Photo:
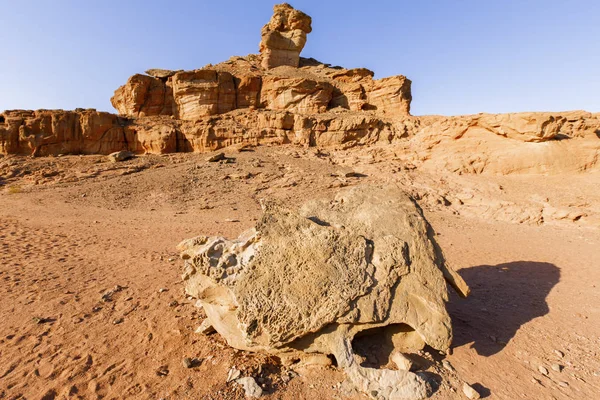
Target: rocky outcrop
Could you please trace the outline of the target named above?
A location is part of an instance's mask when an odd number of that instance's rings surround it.
[[[533,173],[541,174],[585,171],[600,167],[600,115],[581,111],[562,113],[539,113],[483,114],[454,117],[422,117],[417,119],[418,124],[410,129],[410,140],[403,146],[408,160],[414,164],[430,170],[447,170],[457,173],[489,173],[498,174]]]
[[[236,91],[233,76],[226,72],[220,72],[208,69],[182,72],[180,72],[174,75],[172,79],[173,83],[173,93],[177,107],[177,118],[187,120],[196,120],[202,117],[218,114],[226,113],[236,108]]]
[[[111,99],[112,106],[122,115],[132,117],[170,115],[175,115],[176,111],[174,102],[172,85],[170,79],[167,83],[165,80],[145,75],[137,74],[128,79],[127,83],[116,90],[114,95]]]
[[[0,124],[0,153],[27,154],[39,156],[73,153],[107,154],[127,148],[129,142],[133,140],[134,133],[129,129],[127,120],[112,114],[90,110],[69,111],[55,110],[43,110],[33,111],[16,110],[3,112],[1,120],[5,122]]]
[[[400,117],[409,115],[411,96],[410,80],[401,75],[377,80],[372,80],[373,72],[364,69],[352,70],[336,69],[325,67],[305,67],[301,70],[280,68],[275,72],[260,72],[255,68],[255,72],[240,71],[241,66],[248,63],[248,59],[238,58],[236,62],[228,62],[208,68],[191,71],[181,71],[167,77],[159,78],[137,74],[131,77],[125,85],[116,90],[111,102],[121,115],[130,117],[155,116],[172,116],[177,119],[188,120],[197,120],[204,117],[226,113],[238,109],[259,108],[267,110],[285,110],[302,115],[323,113],[332,109],[339,108],[355,111],[370,111],[383,117]]]
[[[21,110],[7,111],[0,115],[0,153],[39,156],[46,156],[64,154],[108,154],[123,150],[139,153],[169,153],[179,151],[185,140],[181,139],[180,125],[169,118],[140,118],[135,121],[109,113],[89,109],[76,111],[48,110],[27,111]]]
[[[361,367],[355,357],[351,343],[354,337],[375,328],[396,327],[401,329],[388,329],[389,340],[405,352],[417,351],[426,344],[441,351],[448,351],[452,338],[450,319],[445,307],[447,299],[446,280],[466,297],[469,289],[459,276],[447,266],[431,229],[413,200],[396,187],[361,186],[339,193],[333,201],[324,200],[307,202],[298,212],[276,204],[266,204],[264,215],[257,225],[234,240],[203,236],[185,241],[179,245],[185,264],[184,281],[187,294],[199,299],[212,325],[233,347],[253,351],[264,351],[290,358],[302,358],[305,354],[319,353],[333,356],[352,382],[367,394],[376,391],[382,399],[422,399],[428,394],[427,383],[420,377],[408,371],[379,370]]]
[[[309,16],[285,3],[274,6],[274,13],[269,22],[262,28],[261,35],[261,41],[259,47],[262,58],[262,65],[265,69],[269,69],[281,66],[299,67],[300,54],[305,45],[307,34],[311,32],[311,25],[312,21]]]
[[[288,110],[300,114],[315,114],[322,113],[326,111],[331,100],[333,90],[333,86],[327,82],[323,81],[318,81],[302,78],[289,78],[274,76],[265,76],[263,80],[261,95],[261,102],[266,109],[277,110]]]
[[[392,115],[410,115],[410,104],[412,100],[411,89],[411,81],[404,76],[400,75],[373,81],[367,95],[367,99],[370,106],[381,113]]]

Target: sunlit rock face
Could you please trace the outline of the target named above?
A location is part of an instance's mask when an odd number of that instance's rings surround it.
[[[387,327],[391,342],[401,351],[416,351],[426,344],[443,351],[448,350],[452,339],[451,321],[444,304],[448,299],[446,280],[465,296],[469,289],[459,276],[448,266],[428,224],[414,200],[395,186],[360,186],[339,193],[334,200],[309,201],[298,211],[273,203],[265,204],[263,217],[256,226],[234,239],[201,236],[182,242],[179,247],[186,262],[183,277],[187,294],[198,299],[213,326],[233,347],[253,351],[264,351],[284,357],[299,358],[315,353],[334,356],[338,364],[358,387],[368,393],[374,390],[387,399],[415,399],[427,396],[429,386],[421,377],[408,371],[377,370],[361,367],[354,355],[351,343],[355,336],[375,328]]]
[[[299,67],[300,54],[306,43],[308,33],[312,31],[311,24],[312,22],[311,17],[300,11],[295,9],[285,2],[284,4],[274,5],[274,12],[269,22],[262,28],[261,35],[261,40],[259,48],[262,56],[262,65],[265,69],[269,69],[281,66],[286,66]]]

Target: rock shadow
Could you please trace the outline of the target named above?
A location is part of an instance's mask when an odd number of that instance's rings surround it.
[[[471,288],[471,295],[465,300],[451,293],[448,309],[451,316],[454,330],[454,338],[452,347],[459,347],[470,343],[480,356],[491,356],[501,351],[523,325],[535,318],[543,316],[550,312],[545,298],[560,279],[560,269],[553,264],[542,262],[519,261],[492,266],[482,265],[460,270],[460,274]]]

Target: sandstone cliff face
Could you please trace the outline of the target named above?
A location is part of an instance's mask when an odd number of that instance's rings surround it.
[[[32,154],[38,156],[72,153],[96,153],[105,154],[119,150],[132,139],[132,133],[127,127],[126,119],[107,113],[90,110],[75,111],[49,110],[27,111],[6,111],[2,116],[4,123],[0,125],[0,151],[4,153],[23,154]]]
[[[146,75],[136,74],[128,79],[127,83],[116,90],[114,95],[111,99],[111,103],[117,110],[119,114],[133,117],[159,115],[173,115],[176,111],[173,96],[172,86],[170,80],[168,83],[163,80]]]
[[[64,153],[110,153],[119,149],[141,153],[161,153],[181,151],[209,151],[239,143],[289,143],[307,146],[334,147],[395,143],[401,147],[405,158],[413,164],[429,168],[443,168],[459,173],[551,173],[563,170],[582,171],[600,167],[600,117],[587,112],[486,114],[451,117],[432,116],[414,117],[410,115],[411,81],[402,75],[375,80],[373,72],[364,68],[346,69],[299,56],[311,26],[311,18],[285,4],[275,7],[273,16],[262,32],[261,54],[232,58],[222,63],[191,71],[147,70],[146,75],[136,74],[117,90],[111,101],[121,116],[89,110],[65,111],[60,110],[8,111],[0,115],[0,153],[48,155]]]
[[[263,57],[262,62],[262,66],[266,69],[274,68],[280,66],[287,66],[298,67],[300,58],[300,53],[304,47],[306,42],[306,35],[312,31],[311,25],[312,21],[310,17],[302,12],[295,9],[286,3],[274,6],[274,13],[269,22],[263,28],[261,32],[261,41],[259,47],[261,53]]]
[[[288,110],[302,114],[313,114],[322,113],[326,111],[331,100],[333,90],[333,86],[327,82],[298,78],[289,78],[273,76],[266,76],[263,80],[263,85],[261,95],[261,103],[265,105],[265,108],[275,110]]]
[[[195,70],[197,71],[179,72],[173,76],[173,92],[177,106],[177,115],[180,119],[193,120],[201,117],[224,113],[235,109],[236,105],[236,91],[232,74],[225,72],[219,72],[212,70]]]
[[[442,117],[434,116],[385,118],[371,111],[341,111],[312,114],[299,114],[285,110],[239,110],[189,121],[162,116],[127,118],[91,110],[65,111],[60,110],[8,111],[0,115],[0,154],[24,154],[40,156],[62,154],[108,154],[122,149],[138,153],[201,152],[214,150],[236,144],[286,144],[340,148],[379,144],[392,144],[399,147],[396,151],[405,161],[432,171],[443,169],[458,173],[491,173],[495,174],[579,172],[600,168],[600,115],[583,112],[555,113],[528,113],[499,115],[485,114],[455,117]]]
[[[337,107],[353,111],[371,111],[385,117],[408,116],[410,111],[411,93],[411,82],[404,75],[374,80],[371,70],[349,70],[328,67],[322,64],[294,69],[282,66],[274,71],[263,71],[249,58],[237,58],[235,62],[228,62],[198,70],[178,72],[166,78],[137,75],[132,76],[125,85],[116,90],[111,102],[121,115],[131,117],[168,115],[178,119],[194,121],[204,117],[226,113],[237,109],[258,108],[269,110],[285,110],[299,114],[318,114]],[[245,65],[253,66],[253,72],[243,71]]]
[[[121,115],[133,118],[147,116],[172,116],[177,119],[193,121],[209,116],[223,114],[237,109],[258,108],[269,110],[284,110],[299,114],[318,114],[337,107],[353,111],[373,111],[382,116],[393,117],[410,115],[411,81],[401,75],[377,80],[373,79],[373,72],[363,68],[350,70],[321,63],[313,59],[302,59],[299,55],[306,41],[306,34],[311,31],[311,18],[287,4],[276,5],[271,20],[262,29],[261,54],[244,57],[233,57],[226,62],[192,71],[174,71],[155,69],[146,71],[148,75],[134,75],[122,86],[116,90],[111,102]]]
[[[390,115],[410,115],[410,104],[412,100],[411,89],[411,81],[403,76],[393,76],[395,77],[384,78],[379,80],[373,81],[367,96],[368,103],[376,110],[382,113]]]

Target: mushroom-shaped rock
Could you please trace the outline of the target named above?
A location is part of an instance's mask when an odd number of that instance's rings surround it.
[[[432,230],[415,201],[396,186],[360,186],[339,193],[334,200],[311,200],[299,210],[292,210],[276,203],[265,203],[263,216],[256,226],[234,240],[202,236],[184,241],[179,246],[185,263],[184,280],[187,294],[198,298],[212,326],[235,348],[253,351],[263,351],[293,359],[316,353],[333,355],[355,385],[367,393],[375,391],[384,399],[419,399],[428,396],[429,386],[422,377],[412,372],[364,368],[354,355],[352,344],[354,337],[374,328],[382,328],[390,332],[390,339],[396,348],[409,351],[411,346],[422,347],[425,343],[444,352],[449,348],[452,338],[450,318],[444,305],[448,298],[446,280],[463,295],[468,295],[468,288],[459,275],[447,266]]]
[[[261,40],[259,48],[263,57],[262,62],[262,66],[267,69],[274,68],[282,65],[295,67],[299,67],[299,56],[306,42],[306,35],[311,32],[311,17],[300,11],[295,9],[287,3],[274,5],[274,13],[269,22],[262,28],[261,35]]]

